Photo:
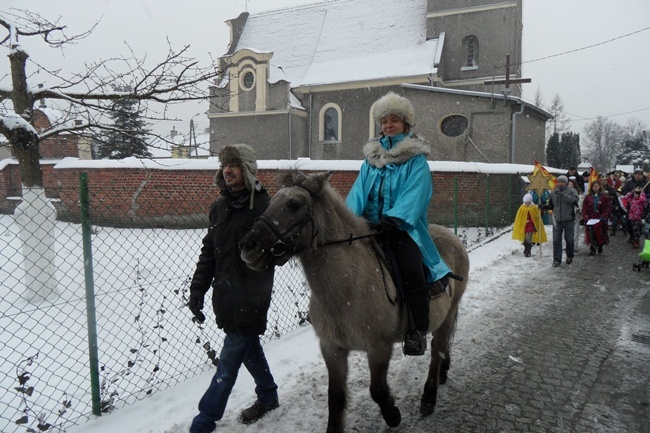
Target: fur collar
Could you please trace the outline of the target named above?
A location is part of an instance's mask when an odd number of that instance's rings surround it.
[[[382,168],[389,164],[399,165],[403,164],[413,157],[422,154],[426,156],[430,155],[430,146],[422,139],[413,134],[411,137],[406,137],[396,145],[393,149],[389,150],[384,149],[381,144],[379,139],[374,139],[364,145],[363,152],[369,164],[377,168]]]

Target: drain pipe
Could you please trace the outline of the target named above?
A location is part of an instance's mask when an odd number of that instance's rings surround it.
[[[288,159],[291,160],[292,158],[292,124],[291,120],[292,110],[291,106],[289,104],[288,115],[288,138],[289,152]]]
[[[521,104],[521,110],[512,114],[511,140],[511,163],[515,164],[515,159],[516,129],[517,131],[516,124],[516,117],[524,112],[525,107],[526,103],[520,100]]]
[[[308,130],[309,135],[308,142],[308,156],[310,160],[311,158],[312,144],[312,123],[313,99],[313,95],[311,91],[311,83],[309,86],[309,91],[308,89],[310,99],[309,108],[309,126]]]

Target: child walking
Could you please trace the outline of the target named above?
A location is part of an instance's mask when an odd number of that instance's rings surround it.
[[[628,202],[628,222],[630,230],[630,237],[633,248],[639,248],[640,244],[640,237],[643,227],[643,223],[642,219],[644,215],[644,210],[646,201],[646,197],[641,187],[637,187],[633,191],[628,193],[625,197]]]
[[[524,248],[524,257],[530,257],[533,243],[539,244],[547,242],[547,238],[544,226],[540,217],[540,212],[538,207],[532,204],[533,198],[531,194],[526,194],[523,199],[523,203],[518,210],[514,224],[512,238],[523,242]]]

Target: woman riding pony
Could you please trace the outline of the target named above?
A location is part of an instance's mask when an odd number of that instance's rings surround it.
[[[410,132],[415,123],[415,113],[412,103],[406,98],[391,91],[376,102],[374,110],[374,119],[381,127],[381,138],[369,141],[363,148],[365,158],[357,178],[350,191],[346,201],[348,207],[356,214],[365,218],[384,235],[395,259],[403,285],[408,307],[412,316],[412,325],[405,337],[403,350],[406,355],[423,355],[426,350],[426,335],[429,323],[429,299],[432,282],[436,291],[446,290],[451,270],[442,259],[428,232],[427,210],[433,190],[431,175],[427,161],[430,150],[429,144]]]

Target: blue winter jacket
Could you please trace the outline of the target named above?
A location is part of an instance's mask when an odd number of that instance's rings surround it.
[[[372,140],[365,145],[363,150],[366,158],[362,165],[358,176],[349,193],[346,201],[347,205],[354,213],[367,219],[372,223],[376,223],[383,217],[394,217],[402,221],[401,229],[406,231],[421,249],[424,263],[429,270],[427,277],[429,282],[436,281],[452,271],[442,259],[435,244],[428,233],[427,210],[433,189],[430,172],[426,158],[430,151],[428,144],[414,135],[401,134],[396,136]]]

